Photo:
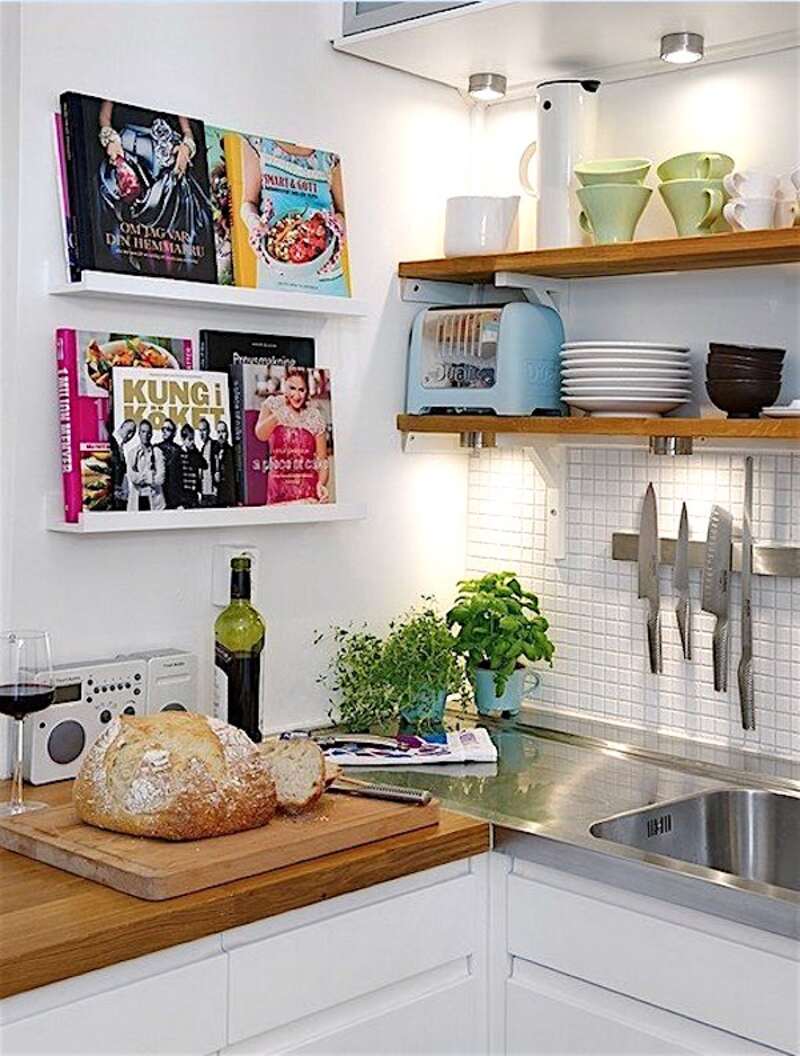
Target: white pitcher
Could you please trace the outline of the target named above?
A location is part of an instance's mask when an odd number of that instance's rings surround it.
[[[597,92],[601,82],[594,80],[552,80],[537,85],[536,105],[538,118],[538,139],[526,148],[520,160],[519,175],[523,188],[537,198],[537,248],[551,248],[582,244],[583,234],[578,222],[580,207],[574,194],[576,187],[574,169],[577,164],[594,158],[597,123]],[[532,186],[529,175],[530,161],[536,157],[536,179]]]

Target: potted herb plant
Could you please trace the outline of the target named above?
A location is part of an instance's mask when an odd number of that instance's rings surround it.
[[[460,693],[464,684],[462,664],[454,649],[454,640],[446,622],[433,608],[432,599],[424,598],[422,606],[411,610],[392,625],[384,649],[384,675],[400,715],[408,722],[421,728],[441,723],[448,694]]]
[[[384,662],[384,641],[364,627],[331,627],[334,650],[327,669],[317,680],[332,693],[329,716],[336,719],[349,732],[394,732],[397,715],[397,707],[385,677]],[[325,636],[319,633],[314,641],[318,645]]]
[[[524,673],[523,661],[533,662],[544,659],[551,664],[554,647],[547,634],[548,621],[541,615],[537,596],[523,589],[516,575],[511,572],[489,573],[480,579],[460,581],[458,597],[446,617],[448,626],[455,631],[455,648],[465,658],[467,674],[473,686],[478,710],[482,714],[500,713],[516,714],[521,706]]]

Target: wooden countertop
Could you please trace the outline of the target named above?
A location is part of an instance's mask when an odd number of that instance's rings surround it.
[[[0,852],[0,998],[278,914],[488,850],[490,839],[488,823],[443,810],[439,825],[161,902],[146,902],[7,851]],[[71,794],[71,781],[25,790],[30,797],[56,804],[66,802]],[[8,797],[8,782],[1,782],[0,800]]]

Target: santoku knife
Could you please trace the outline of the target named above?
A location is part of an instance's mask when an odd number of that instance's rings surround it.
[[[689,592],[688,547],[689,542],[688,513],[685,501],[682,506],[675,556],[673,579],[673,586],[677,599],[675,609],[677,623],[681,641],[684,659],[688,661],[692,659],[691,640],[691,612]]]
[[[647,629],[648,649],[651,673],[659,674],[663,671],[660,617],[660,603],[658,573],[659,542],[658,533],[656,497],[652,482],[648,486],[643,503],[640,522],[638,558],[638,597],[648,601]]]
[[[712,509],[708,528],[702,584],[702,609],[717,617],[713,637],[712,646],[714,677],[714,687],[716,691],[726,691],[728,686],[729,631],[729,597],[731,558],[732,518],[727,510],[715,505]]]
[[[748,455],[745,460],[745,488],[744,493],[741,580],[742,597],[741,602],[741,655],[737,672],[742,725],[745,730],[755,729],[753,672],[752,667],[752,651],[753,639],[751,598],[752,590],[752,559],[753,553],[752,526],[753,476],[753,459]]]

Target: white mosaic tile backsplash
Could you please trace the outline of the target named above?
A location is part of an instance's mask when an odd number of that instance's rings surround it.
[[[753,577],[754,660],[757,730],[747,733],[741,730],[735,672],[738,661],[739,575],[733,574],[730,690],[725,694],[714,693],[710,645],[713,617],[700,611],[700,570],[690,570],[695,660],[683,661],[673,610],[670,566],[661,569],[664,675],[649,674],[644,627],[644,602],[637,599],[636,564],[610,560],[613,531],[638,531],[641,502],[648,481],[653,480],[659,504],[659,534],[675,537],[682,500],[687,500],[691,539],[704,539],[712,503],[724,505],[740,523],[744,473],[742,454],[700,454],[685,458],[654,457],[642,450],[586,448],[568,450],[567,557],[560,563],[545,559],[545,489],[525,450],[485,451],[470,464],[467,529],[467,575],[505,568],[515,569],[538,594],[557,649],[553,671],[543,667],[535,701],[543,706],[800,759],[800,579]],[[754,456],[754,535],[757,542],[800,543],[800,458],[800,454]]]

